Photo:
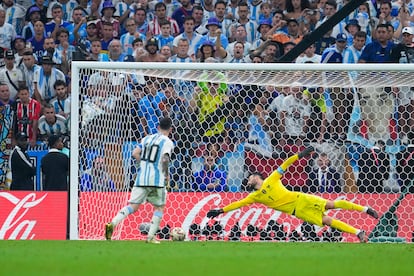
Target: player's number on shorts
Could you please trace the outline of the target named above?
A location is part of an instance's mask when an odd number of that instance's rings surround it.
[[[154,163],[158,154],[159,149],[159,145],[152,145],[148,147],[145,147],[143,152],[142,155],[141,160]]]

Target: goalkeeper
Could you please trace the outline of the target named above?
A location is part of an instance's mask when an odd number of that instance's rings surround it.
[[[278,169],[265,179],[260,173],[254,173],[249,176],[247,185],[256,190],[244,198],[230,204],[220,209],[209,210],[206,217],[213,218],[223,213],[228,212],[253,203],[261,203],[271,208],[294,216],[307,222],[320,226],[326,225],[344,232],[353,234],[357,236],[361,242],[367,242],[368,238],[364,230],[357,229],[339,220],[333,218],[326,215],[325,211],[331,209],[336,209],[355,210],[360,212],[364,212],[373,217],[378,218],[377,212],[370,207],[366,207],[344,200],[337,200],[333,201],[324,199],[318,196],[297,192],[290,191],[285,188],[281,181],[281,177],[290,165],[300,158],[308,156],[314,152],[314,147],[309,147],[301,152],[290,157],[282,163]]]

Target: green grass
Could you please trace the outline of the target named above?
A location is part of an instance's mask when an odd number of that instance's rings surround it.
[[[273,243],[257,242],[253,243],[241,242],[164,242],[159,245],[147,244],[141,241],[0,241],[0,275],[162,275],[247,275],[251,276],[260,275],[365,275],[414,275],[414,244],[389,244],[313,243]]]

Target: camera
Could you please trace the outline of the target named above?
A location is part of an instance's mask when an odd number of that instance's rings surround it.
[[[312,10],[310,9],[305,12],[309,15],[316,15],[317,11],[316,10]]]

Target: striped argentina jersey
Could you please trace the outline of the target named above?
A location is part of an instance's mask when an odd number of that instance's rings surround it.
[[[141,142],[138,146],[141,150],[140,159],[140,168],[135,182],[135,186],[165,187],[167,183],[165,183],[166,176],[162,170],[162,156],[167,153],[170,157],[174,147],[173,143],[167,136],[157,133],[158,134],[149,135],[143,138]]]

